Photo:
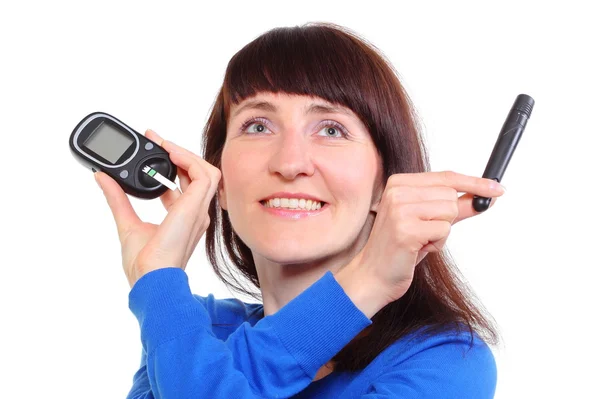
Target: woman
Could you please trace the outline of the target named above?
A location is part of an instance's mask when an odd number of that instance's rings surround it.
[[[476,215],[470,204],[474,195],[496,198],[504,191],[491,180],[449,172],[431,172],[411,104],[392,68],[375,48],[348,30],[332,24],[309,24],[299,27],[273,29],[248,44],[230,60],[223,83],[206,126],[203,158],[147,130],[146,136],[165,148],[178,168],[181,191],[169,191],[160,198],[169,213],[160,226],[141,222],[121,188],[103,173],[95,173],[115,218],[122,247],[124,270],[131,286],[130,307],[140,323],[143,352],[141,368],[135,375],[129,398],[493,398],[497,375],[494,358],[486,343],[496,343],[497,335],[492,323],[475,304],[442,248],[454,223]],[[248,304],[234,298],[220,300],[191,294],[184,268],[203,233],[210,262],[219,277],[237,291],[249,293],[231,270],[222,269],[228,260],[261,291],[263,304]]]

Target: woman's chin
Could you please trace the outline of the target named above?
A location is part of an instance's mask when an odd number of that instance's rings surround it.
[[[285,241],[275,244],[272,243],[263,245],[256,249],[267,261],[283,265],[304,264],[314,262],[328,256],[329,252],[326,247],[321,248],[310,243],[305,240],[302,242],[295,242]]]

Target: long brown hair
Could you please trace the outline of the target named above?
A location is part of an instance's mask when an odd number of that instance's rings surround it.
[[[348,29],[331,23],[309,23],[302,26],[275,28],[259,36],[234,55],[227,66],[223,84],[216,99],[204,130],[203,145],[203,159],[221,169],[220,159],[226,138],[226,129],[231,103],[238,104],[243,100],[260,92],[279,92],[320,97],[332,103],[346,106],[357,114],[369,131],[383,163],[384,181],[392,174],[426,172],[430,171],[429,159],[421,135],[415,110],[392,65],[375,47]],[[450,255],[444,251],[428,254],[415,270],[412,284],[404,296],[384,307],[374,316],[366,334],[360,334],[333,358],[336,371],[356,371],[364,368],[382,351],[401,337],[419,330],[420,335],[433,334],[443,331],[469,329],[472,339],[474,331],[489,344],[497,344],[499,337],[492,318],[488,315],[463,280]],[[212,266],[219,279],[234,290],[261,300],[260,294],[249,289],[237,278],[240,273],[258,289],[260,285],[251,251],[234,232],[226,211],[220,209],[216,195],[209,206],[209,216],[212,222],[206,232],[206,252]],[[229,269],[228,260],[234,264],[235,270]]]

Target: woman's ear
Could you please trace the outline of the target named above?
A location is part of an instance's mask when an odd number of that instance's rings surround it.
[[[224,187],[223,178],[221,177],[219,181],[217,193],[218,197],[218,203],[222,209],[226,211],[227,209],[226,197]]]
[[[374,196],[374,200],[372,202],[370,210],[376,213],[378,212],[378,209],[381,198],[381,195],[379,194],[376,196]]]
[[[376,213],[378,212],[378,208],[382,198],[383,193],[385,189],[385,185],[382,181],[381,175],[378,172],[377,181],[379,183],[376,183],[374,188],[373,191],[371,206],[370,210]]]

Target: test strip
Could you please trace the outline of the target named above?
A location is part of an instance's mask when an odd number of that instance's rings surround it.
[[[173,182],[169,180],[158,172],[147,165],[143,167],[142,171],[159,182],[160,183],[166,186],[172,190],[176,190],[178,189],[177,185]]]

